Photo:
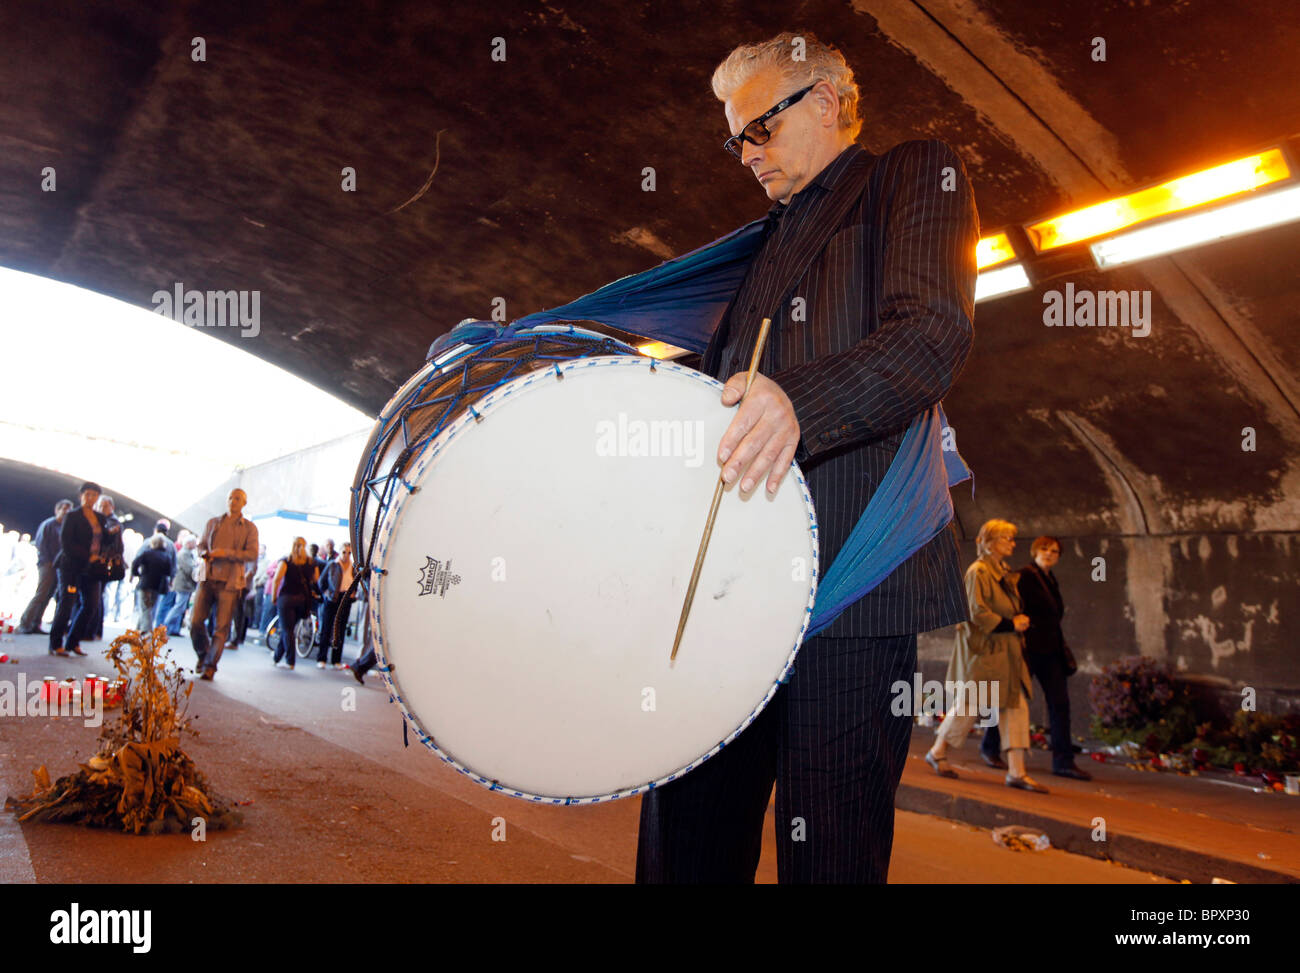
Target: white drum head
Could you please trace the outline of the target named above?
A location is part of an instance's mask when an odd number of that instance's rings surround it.
[[[718,751],[758,714],[792,664],[811,613],[817,580],[816,516],[801,471],[792,468],[774,499],[762,485],[746,500],[733,487],[725,491],[677,660],[668,664],[675,631],[717,479],[716,446],[736,410],[720,405],[721,384],[689,368],[632,357],[594,357],[529,374],[496,389],[445,430],[418,459],[383,525],[375,553],[373,631],[395,697],[425,743],[475,780],[519,797],[556,803],[587,803],[627,796],[674,778]]]

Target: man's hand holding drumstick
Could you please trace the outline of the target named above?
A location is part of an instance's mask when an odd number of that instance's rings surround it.
[[[719,464],[725,464],[717,484],[680,615],[669,664],[675,660],[690,611],[724,488],[743,475],[741,490],[748,494],[762,477],[767,476],[769,494],[775,493],[796,452],[800,434],[792,403],[776,383],[757,372],[772,321],[765,317],[759,330],[748,371],[734,376],[725,385],[721,400],[724,408],[742,401],[719,446]]]
[[[718,462],[724,465],[722,478],[729,486],[744,474],[739,486],[742,492],[749,493],[766,475],[768,492],[774,494],[791,465],[800,439],[800,429],[791,401],[777,383],[757,372],[749,391],[719,443]],[[721,400],[723,406],[732,406],[743,397],[748,372],[739,372],[727,381]]]

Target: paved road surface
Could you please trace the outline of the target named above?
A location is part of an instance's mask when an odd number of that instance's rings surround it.
[[[190,707],[201,735],[186,748],[219,791],[244,804],[245,826],[228,832],[210,832],[202,844],[182,835],[139,838],[67,826],[14,825],[9,815],[0,825],[0,878],[8,881],[241,882],[292,881],[501,882],[628,882],[634,874],[638,801],[577,808],[537,807],[491,793],[448,768],[417,743],[403,747],[399,715],[376,676],[359,688],[351,676],[302,663],[296,672],[275,670],[265,649],[251,643],[225,656],[216,682],[195,684]],[[1013,853],[996,846],[985,830],[905,811],[898,816],[892,883],[1150,883],[1163,879],[1063,852]],[[30,769],[44,762],[54,777],[71,771],[95,751],[97,731],[69,719],[0,717],[0,795],[30,790]],[[107,670],[101,658],[66,660],[46,656],[43,639],[25,636],[5,645],[23,664],[0,666],[0,679],[15,680],[21,670],[29,680]],[[757,879],[771,883],[776,877],[770,825]],[[171,643],[182,665],[193,659],[186,639]],[[506,841],[493,841],[503,820]]]

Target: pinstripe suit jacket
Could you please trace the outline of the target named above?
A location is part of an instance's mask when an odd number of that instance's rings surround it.
[[[957,378],[971,347],[978,216],[962,160],[944,142],[931,140],[906,142],[878,156],[851,145],[785,206],[778,203],[770,210],[768,234],[704,354],[701,370],[723,380],[746,368],[762,317],[772,317],[773,327],[760,367],[791,398],[802,434],[796,459],[805,473],[818,515],[821,571],[828,569],[885,473],[911,420],[943,398]],[[926,545],[820,634],[831,637],[885,636],[926,631],[967,619],[963,580],[954,531],[950,528]]]

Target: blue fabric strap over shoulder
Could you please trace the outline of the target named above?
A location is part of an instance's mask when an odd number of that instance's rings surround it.
[[[971,472],[955,450],[944,451],[942,439],[947,422],[941,406],[935,405],[915,419],[909,426],[884,477],[837,556],[820,581],[807,634],[809,638],[828,627],[842,611],[879,585],[889,574],[947,527],[954,514],[949,488],[971,477]]]
[[[624,277],[561,307],[531,314],[505,326],[474,320],[463,321],[432,344],[428,358],[460,343],[477,344],[511,336],[518,329],[559,321],[592,321],[701,354],[748,271],[749,263],[762,242],[764,219],[746,225],[707,245],[644,272]],[[826,629],[843,610],[869,592],[949,524],[954,514],[949,489],[973,476],[957,451],[943,449],[943,431],[948,423],[939,404],[915,418],[906,431],[891,465],[835,560],[820,581],[808,635]]]

